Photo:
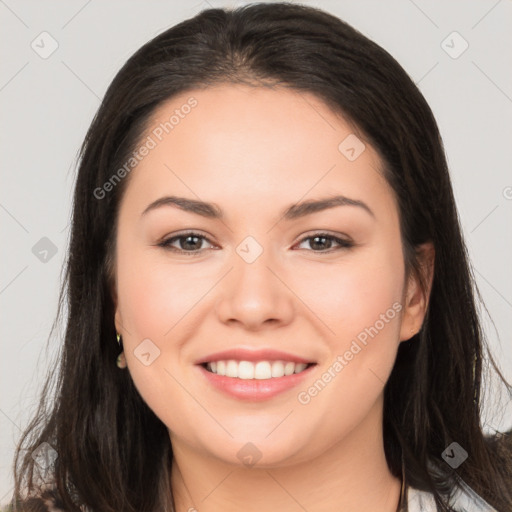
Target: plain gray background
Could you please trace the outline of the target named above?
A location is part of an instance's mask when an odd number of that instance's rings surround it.
[[[234,7],[248,2],[205,0],[201,2],[122,0],[45,1],[0,0],[0,47],[1,169],[0,214],[3,244],[0,283],[1,330],[0,463],[0,503],[5,501],[13,488],[10,470],[15,444],[37,402],[42,380],[64,328],[51,339],[49,354],[44,350],[56,309],[62,267],[68,242],[70,210],[77,151],[108,84],[129,56],[154,35],[208,7]],[[322,8],[342,18],[389,51],[398,60],[421,89],[437,118],[445,145],[461,220],[477,282],[494,324],[484,317],[484,323],[493,351],[508,379],[512,381],[512,269],[510,264],[512,196],[512,4],[512,0],[446,1],[407,0],[319,1],[300,2]],[[487,430],[512,426],[512,408],[500,410],[504,417],[484,421]],[[42,245],[55,247],[44,258],[37,250]],[[59,45],[51,55],[52,45]],[[496,391],[488,385],[490,395]]]

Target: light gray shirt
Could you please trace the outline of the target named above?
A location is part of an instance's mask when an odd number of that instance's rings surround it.
[[[482,498],[473,491],[468,485],[461,481],[460,485],[454,493],[448,505],[458,512],[499,512],[490,505]],[[408,486],[407,493],[407,498],[408,512],[437,512],[433,495],[430,492],[422,491]]]

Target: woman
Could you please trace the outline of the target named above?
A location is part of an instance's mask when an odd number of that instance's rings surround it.
[[[75,192],[71,241],[67,266],[68,318],[55,403],[46,414],[43,402],[18,451],[15,498],[21,510],[162,511],[300,510],[317,511],[512,510],[511,434],[484,438],[479,418],[484,342],[472,289],[473,285],[439,132],[429,106],[405,72],[388,53],[342,21],[316,8],[284,4],[254,4],[232,11],[209,9],[161,34],[137,51],[114,78],[83,144]]]

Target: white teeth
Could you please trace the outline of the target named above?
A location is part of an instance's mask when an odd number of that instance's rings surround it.
[[[233,360],[229,360],[228,362],[227,360],[225,375],[228,377],[238,377],[238,366],[237,362]]]
[[[271,363],[267,361],[261,361],[256,363],[254,371],[254,378],[257,379],[262,379],[260,380],[268,379],[272,377],[271,367]]]
[[[289,375],[293,374],[295,370],[295,363],[291,362],[287,362],[284,367],[284,375],[288,376]]]
[[[299,373],[303,371],[307,366],[307,364],[302,363],[300,364],[296,364],[295,367],[295,373]]]
[[[274,361],[271,366],[271,376],[274,377],[281,377],[285,375],[284,367],[285,368],[283,361]]]
[[[261,361],[254,363],[249,361],[221,360],[222,361],[211,362],[207,363],[207,369],[219,375],[243,379],[255,379],[264,380],[272,378],[277,378],[290,375],[304,371],[308,365],[303,363],[298,363],[282,361]]]
[[[226,361],[217,361],[217,365],[216,372],[218,375],[225,376],[226,374]],[[210,368],[213,372],[213,370],[211,367]]]
[[[243,379],[255,379],[255,367],[253,363],[246,361],[237,362],[235,361],[230,361],[235,364],[236,368],[236,373],[232,377],[237,377]]]

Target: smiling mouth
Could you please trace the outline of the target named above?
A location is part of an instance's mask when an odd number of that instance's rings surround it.
[[[283,377],[301,373],[311,366],[317,363],[297,363],[290,361],[284,361],[280,360],[274,361],[261,361],[253,362],[249,361],[223,360],[204,363],[200,365],[210,372],[217,375],[247,380],[255,379],[264,380]]]

